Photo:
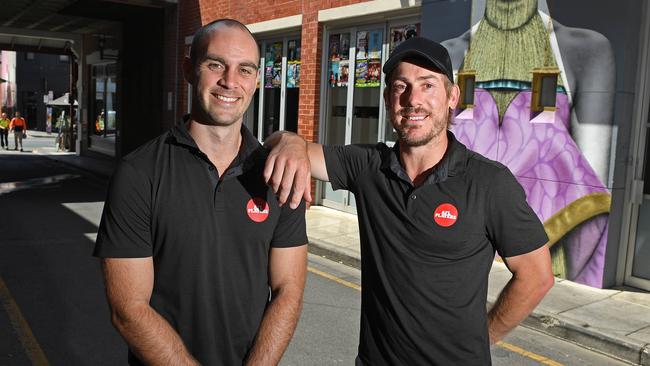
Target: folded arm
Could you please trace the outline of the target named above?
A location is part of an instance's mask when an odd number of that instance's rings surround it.
[[[147,365],[199,365],[186,348],[181,338],[165,319],[156,312],[149,304],[153,288],[153,262],[152,257],[146,258],[108,258],[101,260],[105,279],[106,291],[111,311],[111,316],[113,324],[125,340],[134,354]]]
[[[491,345],[496,343],[528,316],[554,284],[554,279],[551,268],[551,262],[549,248],[545,245],[533,251],[522,255],[504,258],[504,262],[514,275],[501,292],[495,304],[488,314],[488,328]]]
[[[264,173],[264,178],[278,196],[279,202],[282,206],[290,199],[290,208],[297,208],[302,198],[311,203],[311,177],[324,181],[328,181],[328,177],[325,162],[322,145],[305,141],[303,138],[294,133],[282,131],[273,134],[266,139],[264,145],[271,150],[266,162]]]
[[[272,248],[270,253],[269,272],[272,295],[271,302],[267,308],[255,339],[254,345],[246,362],[246,366],[277,365],[280,360],[294,333],[301,311],[306,272],[307,245],[297,247],[287,248]]]

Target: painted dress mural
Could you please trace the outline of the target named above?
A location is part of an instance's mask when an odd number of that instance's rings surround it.
[[[613,113],[613,93],[603,93],[611,100],[602,100],[598,108],[609,109],[600,115],[604,123],[592,123],[584,119],[590,113],[581,113],[574,106],[577,94],[573,92],[579,84],[579,73],[569,71],[566,57],[562,58],[553,26],[562,27],[538,10],[538,3],[532,0],[488,0],[485,5],[485,14],[482,20],[463,36],[443,43],[461,69],[476,70],[473,115],[470,119],[457,119],[452,129],[456,137],[471,149],[508,166],[525,190],[528,202],[543,223],[549,237],[555,275],[595,287],[602,287],[603,272],[608,230],[608,219],[611,197],[605,182],[608,176],[609,146],[611,139],[611,117]],[[560,72],[555,98],[555,110],[548,123],[533,123],[535,115],[531,110],[531,96],[532,70],[539,67],[554,68]],[[602,80],[602,87],[613,87],[613,80]],[[589,101],[584,97],[583,109]],[[590,159],[585,152],[593,152]]]

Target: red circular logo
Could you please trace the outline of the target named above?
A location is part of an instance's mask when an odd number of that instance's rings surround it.
[[[248,201],[246,209],[247,214],[250,219],[255,222],[261,222],[265,221],[268,217],[270,209],[268,203],[264,199],[260,198],[253,198]]]
[[[458,213],[457,208],[453,205],[449,203],[443,203],[436,208],[433,216],[435,221],[439,226],[446,227],[452,226],[456,221],[458,217]]]

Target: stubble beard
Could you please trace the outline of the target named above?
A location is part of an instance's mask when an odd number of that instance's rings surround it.
[[[399,140],[407,146],[412,147],[417,147],[426,145],[435,139],[436,139],[446,130],[448,117],[447,115],[442,115],[435,118],[432,116],[431,118],[433,123],[428,133],[421,137],[410,136],[408,132],[409,127],[396,126],[396,130]]]

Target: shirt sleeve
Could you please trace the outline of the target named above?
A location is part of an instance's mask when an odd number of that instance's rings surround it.
[[[512,257],[530,252],[544,245],[548,240],[543,226],[538,217],[527,203],[524,191],[508,168],[503,168],[498,171],[490,185],[488,193],[488,198],[486,218],[488,237],[501,257]]]
[[[344,146],[323,146],[323,151],[329,180],[334,190],[345,189],[354,192],[356,191],[356,181],[358,176],[365,168],[369,166],[372,157],[376,150],[373,145],[346,145]]]
[[[151,185],[149,181],[143,174],[139,172],[127,161],[122,161],[112,177],[107,198],[104,207],[94,251],[94,255],[98,257],[136,258],[151,257],[153,252],[150,227],[151,215]]]
[[[280,218],[274,232],[273,237],[271,242],[271,246],[277,248],[282,248],[295,247],[307,244],[308,240],[306,232],[305,207],[305,202],[303,199],[297,209],[291,209],[288,205],[284,205],[281,209],[281,213]]]

